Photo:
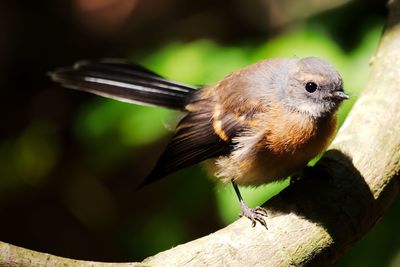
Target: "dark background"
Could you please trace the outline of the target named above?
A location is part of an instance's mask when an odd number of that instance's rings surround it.
[[[336,66],[343,75],[346,89],[352,96],[352,100],[341,109],[340,119],[343,120],[366,80],[368,73],[368,60],[375,51],[386,16],[385,1],[259,0],[186,1],[182,0],[101,0],[13,1],[0,1],[0,159],[0,240],[24,247],[57,255],[79,259],[110,261],[137,261],[178,244],[211,233],[236,219],[239,208],[232,190],[215,184],[198,165],[180,172],[142,190],[136,191],[136,187],[151,169],[171,134],[167,129],[175,122],[174,113],[165,110],[135,106],[61,88],[50,81],[46,73],[57,67],[70,65],[77,60],[104,57],[126,58],[141,63],[167,77],[193,84],[213,83],[236,69],[266,57],[283,56],[287,57],[313,55],[326,58]],[[400,239],[396,227],[400,222],[400,204],[398,200],[377,226],[339,262],[336,266],[400,266]],[[252,204],[260,204],[287,185],[286,182],[256,189],[244,189],[245,198]]]

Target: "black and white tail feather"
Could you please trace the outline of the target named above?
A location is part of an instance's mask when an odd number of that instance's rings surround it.
[[[51,78],[65,87],[88,92],[125,102],[143,105],[157,106],[184,111],[188,112],[178,125],[174,136],[157,162],[155,167],[139,187],[152,183],[176,171],[198,163],[206,159],[226,154],[232,149],[231,144],[221,139],[213,130],[212,122],[213,102],[208,99],[197,99],[199,90],[194,87],[167,80],[145,68],[122,60],[110,59],[102,59],[94,61],[80,61],[72,67],[58,69],[50,73]],[[184,108],[188,103],[201,103],[202,110],[189,112]]]
[[[102,59],[91,61],[81,61],[69,68],[61,68],[50,73],[51,78],[65,87],[91,93],[125,102],[143,105],[158,106],[172,109],[183,110],[185,106],[197,90],[196,88],[176,82],[167,80],[153,72],[141,66],[117,59]]]

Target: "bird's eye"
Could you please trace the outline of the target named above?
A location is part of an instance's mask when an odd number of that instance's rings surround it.
[[[306,91],[310,93],[312,93],[316,91],[318,87],[316,83],[312,82],[307,82],[305,86]]]

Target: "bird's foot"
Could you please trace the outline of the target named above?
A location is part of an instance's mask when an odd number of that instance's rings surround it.
[[[262,207],[250,208],[242,201],[241,202],[241,208],[242,210],[239,216],[242,217],[246,217],[251,220],[252,224],[252,227],[255,227],[256,223],[258,222],[263,225],[266,229],[268,229],[264,217],[267,217],[267,211],[263,208]]]

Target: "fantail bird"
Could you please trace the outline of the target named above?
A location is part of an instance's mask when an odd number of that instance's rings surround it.
[[[173,172],[213,157],[217,177],[224,183],[231,181],[239,199],[242,210],[241,215],[250,218],[254,227],[257,221],[266,226],[264,218],[266,214],[265,210],[259,207],[253,209],[248,207],[241,197],[237,184],[255,186],[276,181],[302,170],[312,158],[325,150],[334,135],[337,123],[337,110],[341,102],[349,97],[344,93],[341,76],[332,66],[323,60],[315,57],[285,59],[284,58],[268,59],[246,67],[229,75],[215,85],[198,88],[167,80],[147,69],[122,60],[108,59],[93,61],[82,61],[69,68],[62,68],[50,73],[52,79],[66,87],[84,91],[130,103],[157,106],[184,111],[186,114],[177,126],[175,134],[158,161],[154,169],[145,180],[144,185],[153,182]]]

